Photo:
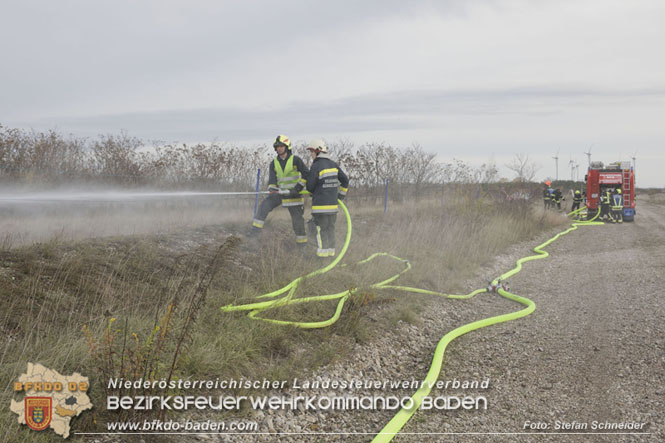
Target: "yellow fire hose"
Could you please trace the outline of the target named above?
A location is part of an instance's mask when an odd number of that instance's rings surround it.
[[[421,386],[411,398],[413,402],[410,409],[402,409],[390,420],[373,440],[373,443],[388,442],[398,433],[420,406],[423,398],[427,396],[438,379],[440,374],[445,350],[448,344],[457,337],[477,329],[527,316],[535,310],[535,303],[529,299],[514,294],[500,287],[499,282],[517,274],[522,268],[522,264],[529,261],[546,258],[550,255],[542,249],[562,236],[576,229],[581,225],[600,225],[604,224],[593,220],[573,223],[571,227],[534,248],[536,255],[528,256],[517,260],[516,266],[493,281],[492,285],[497,286],[499,295],[524,305],[522,310],[476,321],[461,326],[444,335],[435,349],[431,366]]]
[[[293,298],[295,292],[300,283],[304,280],[327,272],[336,266],[345,254],[350,243],[352,228],[350,215],[345,205],[339,201],[347,219],[347,234],[342,250],[336,259],[325,267],[298,278],[278,290],[258,296],[257,298],[271,298],[287,293],[284,297],[274,300],[238,305],[229,305],[221,307],[222,312],[241,311],[250,311],[248,317],[282,325],[288,325],[304,328],[320,328],[332,325],[339,319],[345,301],[356,292],[356,288],[333,294],[299,298]],[[527,298],[512,293],[502,287],[500,282],[518,273],[522,268],[522,264],[534,260],[546,258],[550,255],[542,249],[564,235],[584,225],[603,225],[603,223],[594,221],[598,216],[598,212],[591,220],[575,222],[567,229],[534,248],[535,255],[524,257],[517,260],[515,267],[492,281],[491,285],[498,288],[497,293],[501,296],[526,306],[521,310],[475,321],[461,326],[449,332],[442,337],[435,349],[430,368],[421,387],[412,395],[412,408],[401,409],[374,438],[373,443],[388,442],[398,433],[420,406],[423,398],[429,394],[439,377],[446,347],[454,339],[473,330],[527,316],[535,310],[535,303]],[[335,313],[327,320],[316,322],[297,322],[257,317],[262,311],[287,305],[339,299]],[[389,289],[461,299],[470,298],[480,293],[487,292],[485,287],[464,295],[446,294],[418,288],[391,285],[390,284],[411,268],[411,264],[407,261],[386,253],[376,253],[356,264],[362,265],[380,256],[385,256],[404,263],[405,267],[401,272],[383,281],[369,286],[375,289]],[[587,208],[581,208],[568,214],[568,216],[576,215]]]

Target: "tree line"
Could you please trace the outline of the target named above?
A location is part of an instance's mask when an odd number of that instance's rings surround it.
[[[66,136],[54,130],[38,132],[0,126],[0,181],[5,184],[44,186],[54,186],[68,184],[96,184],[123,187],[153,186],[169,189],[212,189],[234,191],[254,190],[258,168],[262,170],[262,187],[267,184],[267,165],[275,156],[270,144],[254,146],[239,146],[224,142],[189,144],[151,144],[123,133],[115,135],[101,135],[94,139]],[[499,180],[498,168],[492,161],[475,168],[456,158],[449,162],[442,161],[416,143],[406,147],[399,147],[384,143],[368,143],[357,145],[346,138],[329,142],[330,156],[344,168],[352,181],[351,186],[365,193],[377,196],[382,195],[387,178],[392,197],[399,199],[412,195],[418,196],[443,192],[444,183],[452,186],[495,183]],[[309,163],[305,142],[294,142],[293,151]]]

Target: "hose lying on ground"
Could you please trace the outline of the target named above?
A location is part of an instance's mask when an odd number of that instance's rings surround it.
[[[440,374],[445,350],[448,344],[457,337],[477,329],[527,316],[535,310],[535,303],[529,299],[516,295],[501,287],[500,283],[520,272],[523,263],[534,260],[547,258],[549,254],[543,248],[554,242],[559,238],[583,225],[604,225],[600,222],[594,222],[595,216],[593,220],[574,223],[568,228],[533,249],[537,254],[521,258],[516,262],[516,266],[500,276],[492,282],[492,286],[496,286],[498,294],[506,298],[524,305],[522,310],[476,321],[461,326],[444,335],[435,349],[431,366],[421,386],[411,398],[413,400],[412,407],[408,409],[401,409],[384,427],[374,439],[372,443],[389,442],[398,433],[420,406],[423,398],[427,396],[438,379]]]
[[[228,305],[220,308],[223,312],[242,311],[249,311],[249,317],[282,325],[290,325],[302,328],[322,328],[334,324],[340,317],[345,301],[356,292],[356,288],[333,294],[298,298],[293,297],[298,286],[306,279],[323,274],[334,268],[344,256],[350,243],[352,228],[350,215],[345,205],[339,201],[347,219],[347,233],[344,245],[338,257],[328,265],[296,279],[285,286],[273,292],[261,295],[257,298],[273,298],[286,292],[285,296],[275,300],[238,305]],[[428,395],[440,376],[444,353],[448,344],[457,337],[477,329],[527,316],[535,310],[535,303],[527,298],[515,294],[502,287],[501,282],[517,274],[522,268],[523,263],[534,260],[546,258],[550,255],[543,249],[564,235],[575,230],[580,226],[591,225],[602,225],[603,223],[594,221],[598,214],[590,220],[575,222],[567,229],[534,248],[535,255],[524,257],[517,260],[515,267],[492,281],[491,286],[497,288],[497,294],[526,306],[521,310],[475,321],[461,326],[449,332],[442,337],[435,350],[430,368],[421,387],[412,396],[411,408],[403,408],[389,421],[373,440],[374,443],[389,442],[402,428],[420,406],[424,397]],[[327,320],[315,322],[300,322],[263,318],[258,316],[262,311],[288,305],[322,301],[339,300],[334,314]],[[465,295],[446,294],[418,288],[390,285],[400,276],[411,269],[411,265],[408,261],[387,253],[378,252],[356,264],[361,265],[367,263],[379,256],[385,256],[404,263],[405,267],[401,272],[385,280],[369,286],[374,289],[389,289],[461,299],[470,298],[480,293],[487,292],[488,288],[482,288]],[[577,215],[586,207],[567,214],[570,216]]]
[[[341,260],[345,254],[350,243],[352,232],[352,225],[350,215],[345,205],[340,201],[338,201],[345,214],[347,222],[347,232],[345,242],[339,255],[327,266],[295,279],[283,287],[272,292],[257,296],[257,298],[273,298],[286,293],[286,295],[278,299],[239,305],[227,305],[220,308],[222,312],[243,311],[250,311],[248,317],[282,325],[290,325],[306,329],[327,327],[335,323],[339,318],[345,302],[350,296],[357,292],[358,288],[353,288],[339,293],[299,298],[293,298],[298,286],[305,280],[326,273],[335,267]],[[339,300],[336,310],[330,319],[317,322],[304,322],[279,320],[259,317],[258,314],[263,311],[289,305],[324,301]],[[378,252],[359,262],[355,265],[365,264],[379,257],[387,257],[405,264],[405,268],[397,274],[392,276],[387,279],[369,286],[372,289],[392,289],[459,299],[469,298],[481,292],[486,292],[485,288],[477,290],[465,295],[445,294],[424,289],[389,285],[413,267],[408,261],[384,252]]]

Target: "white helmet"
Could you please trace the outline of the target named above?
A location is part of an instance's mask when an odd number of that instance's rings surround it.
[[[327,147],[325,143],[322,139],[312,139],[308,144],[306,149],[309,150],[313,151],[317,153],[326,153],[328,152]]]

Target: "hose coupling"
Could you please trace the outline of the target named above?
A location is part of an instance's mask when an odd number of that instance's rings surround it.
[[[487,288],[487,292],[493,293],[497,293],[499,289],[503,289],[505,291],[510,291],[510,288],[508,282],[499,279],[495,282],[493,281],[489,283],[488,287]]]

